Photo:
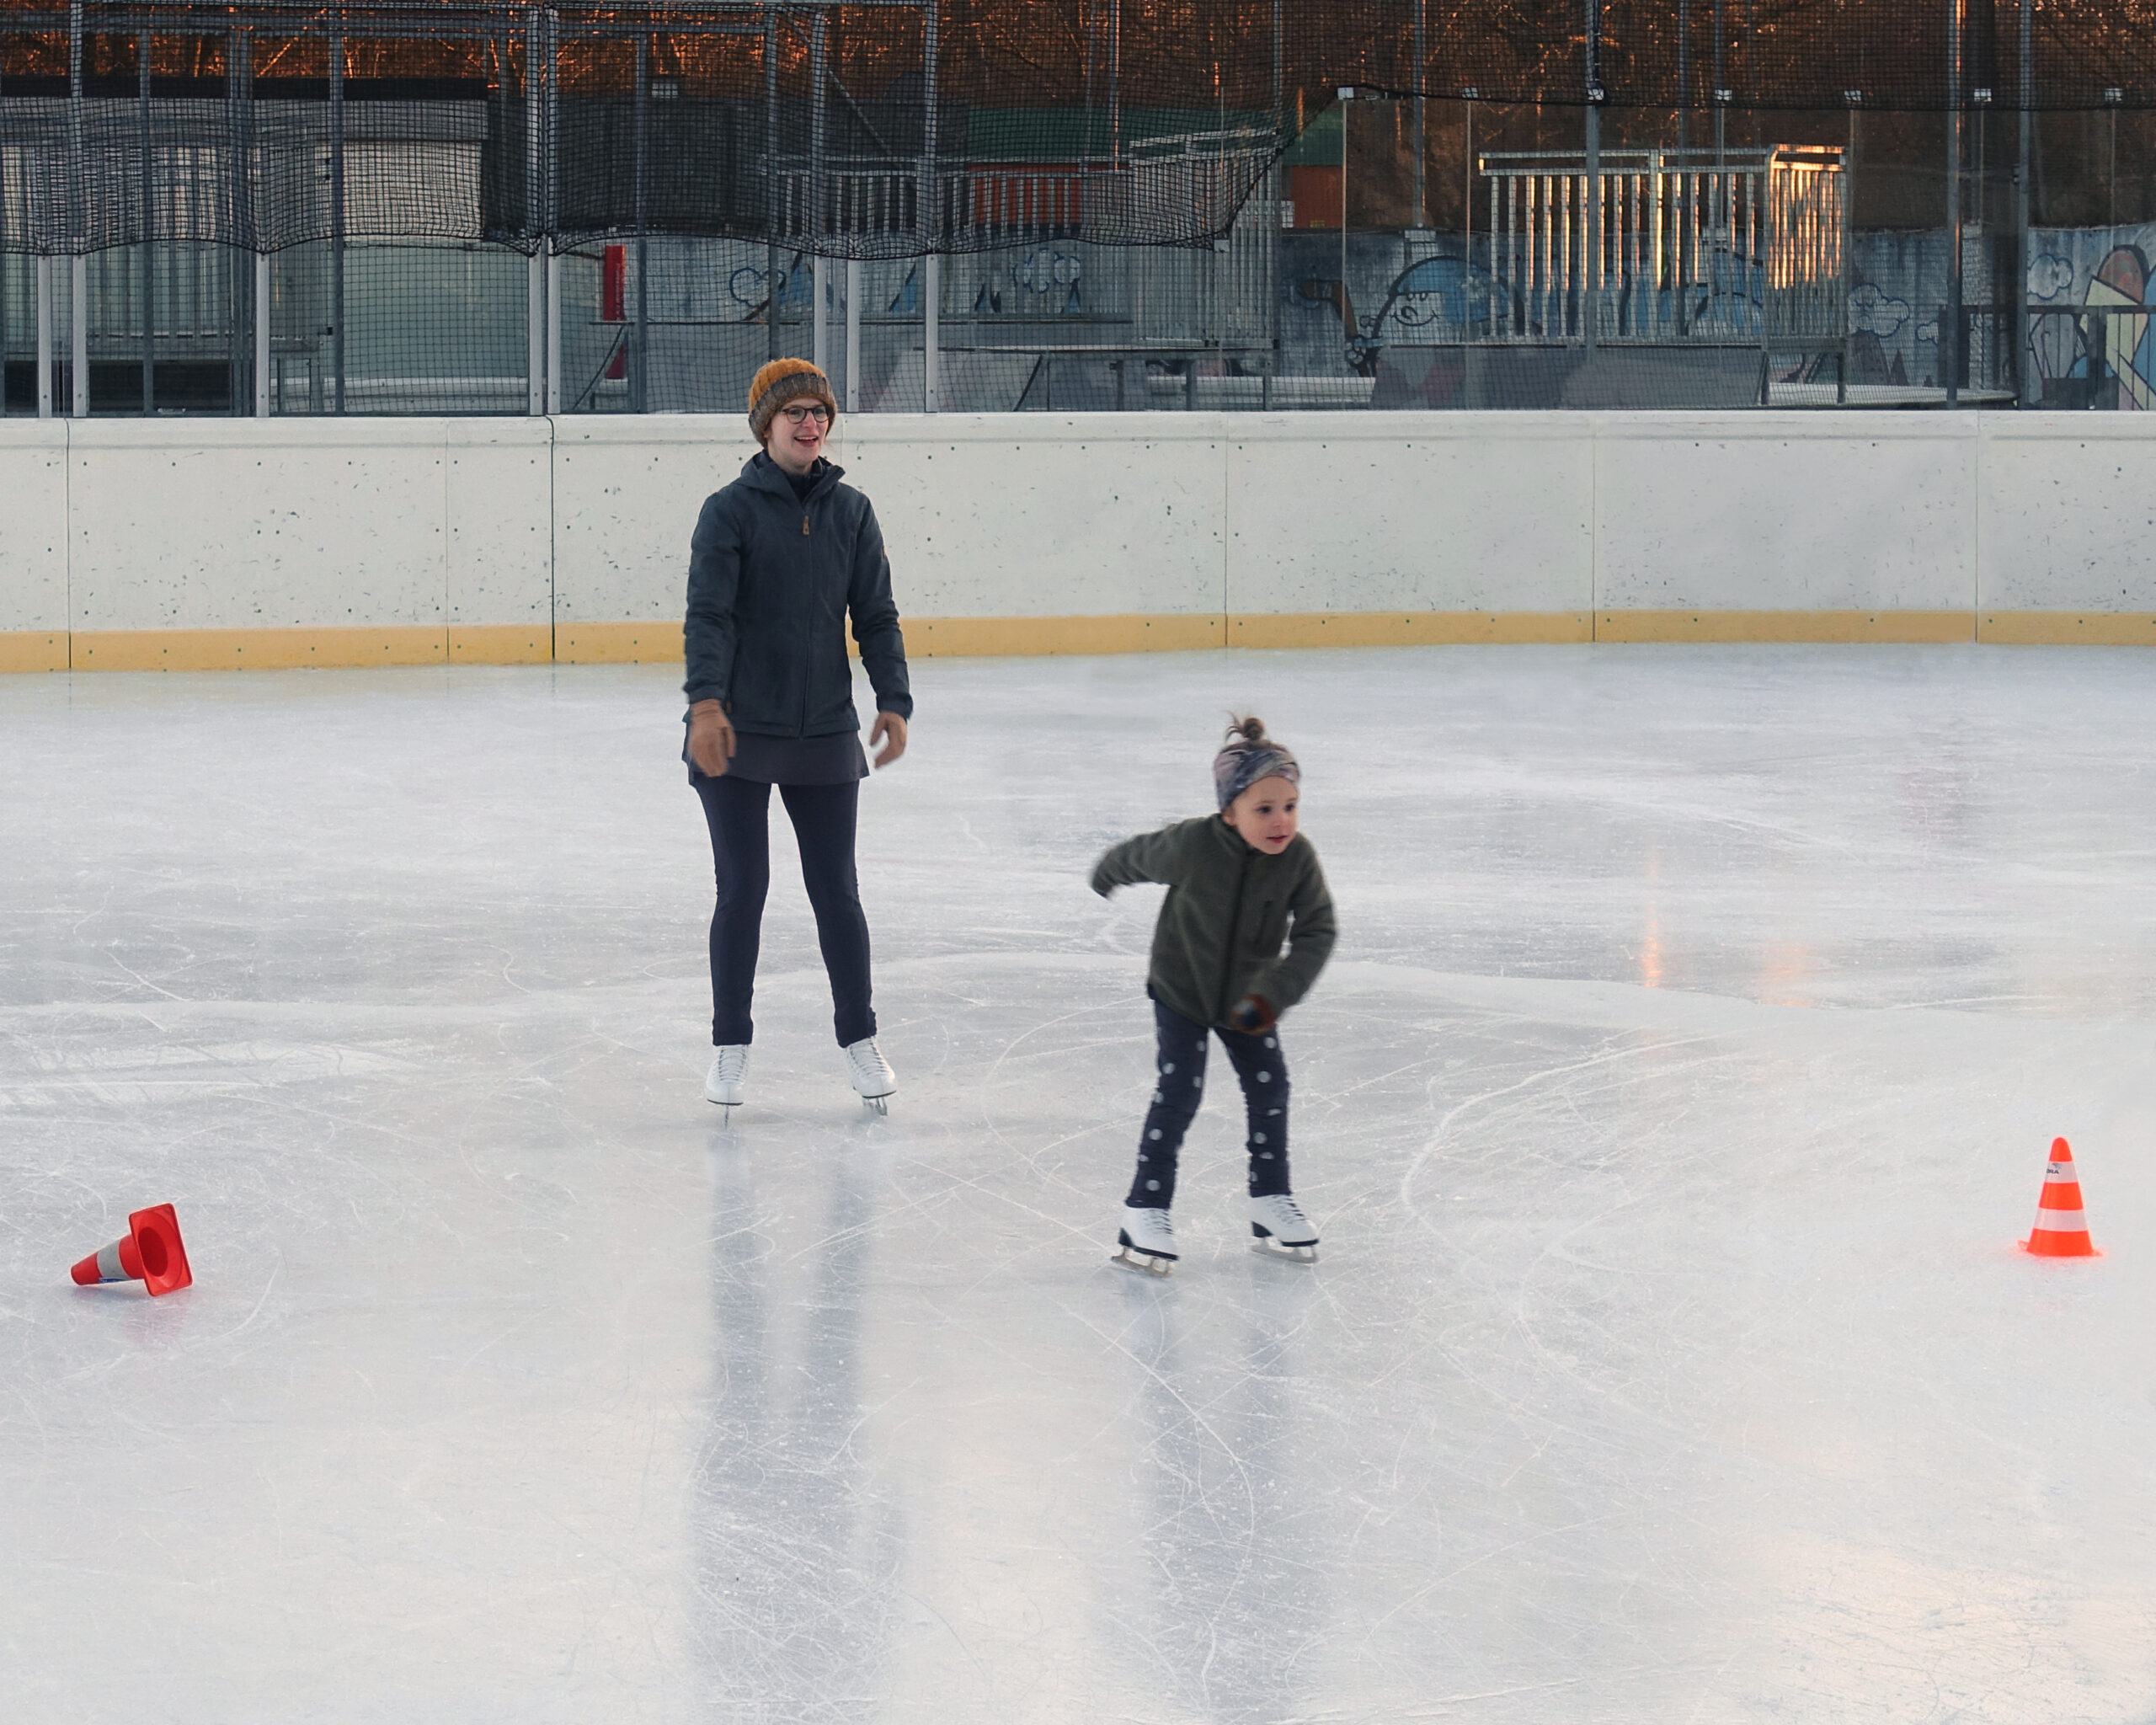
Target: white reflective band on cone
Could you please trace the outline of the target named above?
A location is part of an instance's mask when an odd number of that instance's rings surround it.
[[[2036,1231],[2073,1233],[2087,1231],[2084,1212],[2080,1210],[2039,1210],[2035,1226]]]
[[[118,1242],[99,1250],[97,1255],[97,1265],[99,1277],[102,1281],[116,1281],[130,1279],[121,1264]]]
[[[2047,1183],[2078,1183],[2078,1175],[2074,1164],[2052,1163],[2047,1166]]]

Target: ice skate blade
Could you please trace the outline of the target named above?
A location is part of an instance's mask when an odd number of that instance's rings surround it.
[[[1293,1246],[1284,1244],[1270,1236],[1261,1236],[1252,1241],[1251,1250],[1258,1256],[1297,1263],[1313,1264],[1319,1261],[1315,1244]]]
[[[1110,1261],[1113,1265],[1160,1279],[1166,1279],[1172,1274],[1174,1260],[1139,1252],[1125,1245],[1112,1255]]]
[[[862,1097],[862,1107],[865,1114],[879,1118],[887,1118],[889,1112],[889,1103],[890,1098],[886,1096],[875,1097]]]

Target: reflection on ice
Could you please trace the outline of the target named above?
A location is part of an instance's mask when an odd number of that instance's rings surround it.
[[[1604,1720],[2137,1720],[2156,1705],[2155,1261],[2148,1061],[2156,1040],[2156,796],[2145,659],[2088,649],[1504,649],[921,664],[913,749],[865,789],[862,870],[899,1106],[867,1120],[838,1069],[814,932],[778,821],[751,1097],[728,1134],[701,1097],[708,861],[664,668],[0,680],[0,1686],[10,1717],[115,1717],[152,1690],[172,1717],[862,1722]],[[1229,707],[1257,708],[1305,766],[1305,815],[1340,901],[1341,953],[1294,1021],[1297,1188],[1326,1243],[1315,1268],[1250,1255],[1233,1088],[1215,1093],[1184,1151],[1177,1275],[1157,1284],[1106,1263],[1151,1068],[1143,960],[1153,900],[1091,896],[1084,868],[1107,840],[1203,808],[1209,748]],[[67,1284],[67,1265],[159,1201],[181,1212],[197,1283],[163,1300]],[[2040,1264],[2018,1252],[2055,1133],[2072,1138],[2104,1259]]]

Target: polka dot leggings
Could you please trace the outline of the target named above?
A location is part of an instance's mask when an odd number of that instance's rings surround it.
[[[1209,1036],[1207,1030],[1155,1001],[1157,1035],[1156,1087],[1141,1135],[1135,1176],[1126,1202],[1133,1206],[1168,1208],[1173,1202],[1179,1148],[1202,1099]],[[1254,1036],[1222,1028],[1209,1033],[1219,1037],[1243,1087],[1247,1110],[1250,1195],[1262,1196],[1289,1193],[1287,1124],[1289,1085],[1277,1028]]]

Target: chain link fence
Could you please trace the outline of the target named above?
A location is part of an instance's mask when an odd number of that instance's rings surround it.
[[[823,362],[851,412],[1832,405],[2142,409],[2156,398],[2148,316],[2156,302],[2156,31],[2117,0],[1790,0],[1764,19],[1749,0],[1463,8],[1426,0],[975,0],[576,8],[402,3],[0,4],[0,344],[9,414],[739,413],[753,370],[781,353]]]

